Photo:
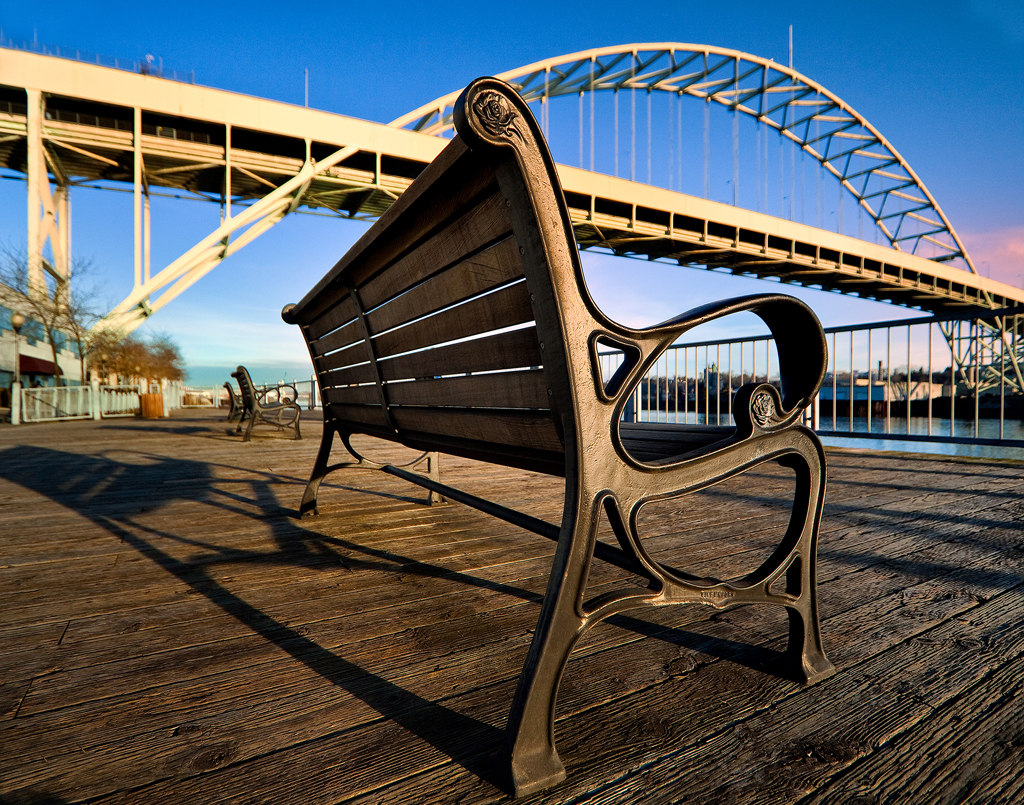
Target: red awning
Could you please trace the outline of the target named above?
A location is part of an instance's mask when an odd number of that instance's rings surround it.
[[[54,362],[29,356],[21,355],[19,361],[19,369],[22,374],[31,374],[54,375],[56,374]]]

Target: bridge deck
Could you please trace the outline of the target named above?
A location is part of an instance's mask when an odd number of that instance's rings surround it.
[[[32,147],[44,158],[58,185],[71,181],[157,193],[222,202],[227,191],[237,203],[251,202],[262,216],[282,201],[274,192],[295,178],[311,158],[319,164],[303,189],[292,187],[294,207],[366,219],[378,218],[440,151],[447,140],[400,128],[206,87],[0,47],[0,70],[7,88],[0,87],[0,171],[25,178]],[[892,204],[921,202],[916,190],[885,197],[886,219],[908,250],[901,251],[766,214],[603,174],[560,165],[559,172],[579,247],[646,259],[659,259],[838,292],[936,313],[1009,308],[1024,303],[1024,290],[926,257],[927,245],[917,256]],[[202,276],[226,255],[218,249],[183,273],[165,266],[125,299],[111,324],[131,330]],[[935,229],[928,238],[939,237],[945,225],[932,220],[937,212],[925,203],[910,218]],[[239,232],[252,222],[241,209],[214,240]],[[26,87],[41,92],[38,124],[31,124]],[[331,156],[347,145],[355,151],[331,165]],[[161,302],[160,291],[174,288],[174,294]],[[138,139],[135,143],[134,109],[138,109]],[[150,299],[150,308],[137,308],[141,299]],[[279,218],[276,213],[262,220],[268,225]],[[141,158],[135,175],[136,144]]]
[[[121,421],[0,428],[0,800],[7,802],[199,803],[496,802],[507,798],[491,785],[487,754],[496,746],[542,593],[553,545],[460,505],[426,508],[413,502],[419,491],[381,474],[333,476],[323,490],[324,516],[308,523],[293,518],[317,442],[318,424],[310,421],[301,443],[270,437],[242,445],[211,413],[180,413],[169,421]],[[786,618],[774,610],[744,608],[723,614],[694,606],[633,613],[597,627],[574,654],[562,689],[557,736],[570,776],[565,784],[528,802],[854,802],[862,802],[1017,801],[1024,692],[1024,464],[832,451],[830,488],[819,556],[823,631],[838,674],[806,689],[758,670],[780,649]],[[650,514],[646,522],[653,551],[690,569],[746,569],[769,547],[784,518],[772,497],[788,480],[768,470]],[[441,470],[452,482],[557,521],[559,481],[449,458]],[[606,588],[620,571],[596,566],[591,585]]]

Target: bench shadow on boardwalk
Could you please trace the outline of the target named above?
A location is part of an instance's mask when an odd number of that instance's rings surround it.
[[[0,430],[0,642],[0,802],[489,802],[505,800],[490,763],[537,614],[552,551],[552,544],[460,506],[424,507],[416,489],[380,474],[338,474],[324,488],[322,517],[299,521],[296,508],[318,439],[314,419],[302,443],[269,436],[244,445],[210,413],[180,413],[170,420],[59,424]],[[692,606],[616,617],[595,630],[573,655],[560,697],[558,735],[570,778],[527,802],[851,802],[1014,801],[1019,765],[1024,639],[1023,464],[831,451],[831,479],[819,554],[823,633],[838,674],[806,689],[770,673],[784,643],[785,617],[769,607],[720,612]],[[775,544],[787,511],[773,503],[791,484],[782,471],[760,471],[674,504],[653,507],[644,524],[652,551],[688,569],[752,566]],[[464,486],[557,522],[560,480],[448,458],[441,470]],[[623,583],[621,570],[594,567],[592,591]]]

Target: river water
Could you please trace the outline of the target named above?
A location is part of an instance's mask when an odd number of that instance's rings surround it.
[[[885,438],[872,438],[868,435],[868,423],[866,417],[854,417],[852,431],[858,436],[822,435],[822,443],[834,447],[986,458],[998,458],[1024,460],[1024,445],[990,445],[902,440],[897,437],[908,433],[914,436],[929,436],[929,422],[927,417],[911,417],[909,427],[906,419],[891,419],[887,435],[884,418],[872,417],[870,432]],[[1000,439],[1024,442],[1024,423],[1018,420],[1004,420],[1001,437],[999,419],[979,419],[976,434],[973,420],[955,420],[951,433],[950,420],[932,416],[930,436],[937,437]],[[676,422],[690,424],[705,424],[705,414],[660,411],[656,412],[641,409],[641,421]],[[732,420],[724,408],[719,418],[713,410],[708,419],[708,424],[730,424]],[[835,431],[850,432],[850,417],[836,417]],[[820,430],[833,431],[831,416],[820,418]]]

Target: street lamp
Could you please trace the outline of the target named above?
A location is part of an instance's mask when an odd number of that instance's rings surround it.
[[[19,337],[20,331],[26,320],[24,315],[16,311],[10,317],[11,326],[14,332],[14,371],[11,389],[11,422],[16,425],[20,423],[21,385],[20,380],[20,360]]]

